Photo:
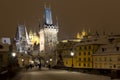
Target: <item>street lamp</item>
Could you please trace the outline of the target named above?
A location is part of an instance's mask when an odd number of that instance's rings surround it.
[[[22,60],[22,66],[24,66],[24,59],[22,58],[21,62]]]
[[[49,61],[47,59],[46,63],[48,64]]]
[[[16,53],[12,53],[12,56],[15,57],[16,55]]]
[[[22,63],[24,60],[25,59],[22,59]]]
[[[49,60],[52,61],[52,59]]]
[[[72,57],[72,69],[73,67],[73,60],[74,52],[71,52],[70,54]]]

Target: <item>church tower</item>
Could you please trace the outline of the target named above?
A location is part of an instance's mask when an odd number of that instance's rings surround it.
[[[40,28],[40,33],[39,31],[40,37],[40,51],[41,53],[52,54],[55,48],[58,41],[58,23],[56,20],[56,24],[53,24],[52,17],[51,9],[49,7],[45,7],[44,15],[45,13],[44,18],[44,22],[42,26]]]

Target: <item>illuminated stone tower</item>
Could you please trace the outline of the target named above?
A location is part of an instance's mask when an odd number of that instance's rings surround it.
[[[55,48],[58,41],[58,24],[57,20],[55,25],[54,25],[52,20],[52,16],[51,9],[47,7],[45,7],[44,23],[40,28],[40,33],[39,31],[40,37],[40,51],[41,53],[52,54]]]
[[[29,38],[26,27],[25,25],[18,25],[15,37],[16,44],[17,50],[18,52],[23,53],[27,52],[27,50],[29,46],[30,43]]]

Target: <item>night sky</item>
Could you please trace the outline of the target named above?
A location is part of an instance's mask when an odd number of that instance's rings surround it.
[[[46,6],[51,6],[52,13],[53,19],[54,24],[56,15],[58,17],[59,27],[59,39],[63,39],[72,38],[78,33],[76,32],[80,32],[84,29],[88,31],[90,29],[91,32],[93,33],[97,31],[101,34],[104,30],[107,33],[111,33],[111,32],[115,33],[120,34],[120,0],[0,0],[0,37],[14,37],[14,35],[16,31],[17,24],[25,24],[27,27],[29,32],[30,29],[34,30],[38,30],[38,23],[39,19],[42,25],[44,10],[44,6],[46,3]]]

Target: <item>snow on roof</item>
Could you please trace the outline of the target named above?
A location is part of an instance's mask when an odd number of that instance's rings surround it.
[[[116,42],[118,43],[107,44],[101,45],[94,55],[98,55],[99,53],[99,55],[112,54],[120,54],[120,42]]]

